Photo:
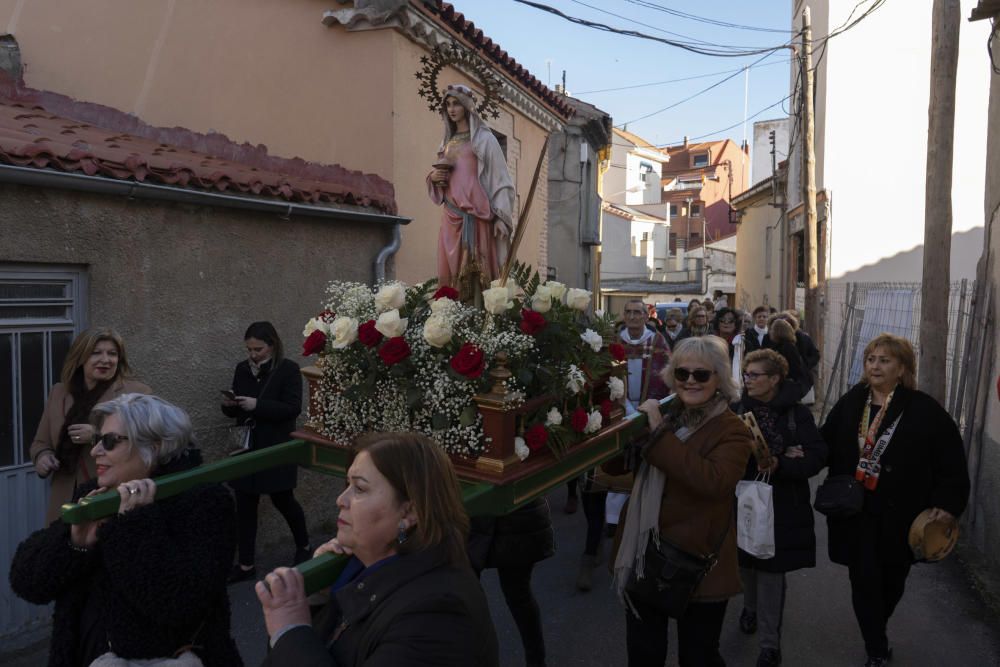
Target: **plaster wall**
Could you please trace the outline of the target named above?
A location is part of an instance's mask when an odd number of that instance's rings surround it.
[[[403,247],[395,259],[398,278],[411,283],[434,276],[440,211],[428,200],[424,179],[443,135],[441,120],[417,94],[419,84],[414,75],[426,50],[392,28],[351,32],[339,25],[325,27],[320,20],[332,3],[322,0],[276,2],[269,0],[216,0],[210,3],[168,1],[135,3],[124,0],[95,0],[91,2],[0,0],[0,26],[16,37],[21,49],[26,84],[133,113],[151,125],[222,133],[235,141],[266,145],[270,154],[344,166],[380,176],[394,183],[399,213],[415,221],[403,231]],[[489,123],[508,137],[508,162],[521,201],[525,198],[546,131],[506,105],[500,119]],[[546,263],[545,223],[545,167],[518,257],[543,270]],[[439,81],[471,83],[451,68],[441,73]]]
[[[753,123],[753,141],[751,149],[751,170],[749,182],[750,186],[772,176],[772,164],[771,147],[769,135],[771,131],[775,131],[775,165],[786,159],[788,147],[790,118],[781,118],[770,120],[760,121]]]
[[[2,262],[68,264],[85,267],[89,281],[88,314],[90,326],[110,326],[122,332],[136,376],[149,384],[157,394],[184,408],[191,416],[207,461],[224,457],[226,428],[231,422],[219,410],[219,390],[231,385],[234,366],[245,357],[243,334],[250,321],[265,319],[273,322],[285,344],[286,356],[303,366],[310,363],[300,357],[302,328],[306,320],[322,308],[326,281],[334,279],[368,282],[377,250],[388,242],[388,227],[293,217],[288,220],[260,213],[188,206],[45,189],[0,185],[0,228],[3,232]],[[302,470],[299,489],[310,525],[331,532],[335,482],[329,477]],[[287,527],[266,501],[260,543],[288,540]]]
[[[832,231],[830,276],[834,278],[922,244],[923,234],[931,37],[931,3],[887,2],[855,27],[829,41],[816,80],[816,144],[817,188],[831,191],[836,201],[835,224]],[[989,21],[965,21],[978,0],[962,0],[956,106],[953,184],[953,232],[961,232],[982,224],[981,208],[986,149],[985,144],[989,61],[983,54],[990,30]],[[809,0],[816,38],[841,25],[855,6],[855,0]],[[801,201],[800,180],[801,153],[795,149],[789,162],[789,210]],[[799,29],[801,0],[793,0],[793,29]]]
[[[735,264],[736,278],[735,283],[736,307],[750,310],[760,305],[778,305],[780,300],[781,265],[780,258],[780,235],[778,227],[780,210],[770,205],[770,196],[743,209],[742,222],[738,225]],[[771,247],[769,254],[767,248],[769,239]]]
[[[629,220],[604,210],[601,262],[601,275],[603,280],[610,280],[626,278],[636,278],[647,279],[650,275],[652,268],[646,255],[632,255],[633,240],[636,236],[641,240],[643,230],[652,237],[652,229],[655,223]]]

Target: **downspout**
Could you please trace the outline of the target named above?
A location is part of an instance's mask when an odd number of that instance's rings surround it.
[[[376,285],[385,281],[386,268],[386,264],[389,258],[393,256],[401,248],[401,225],[398,223],[392,225],[392,237],[390,243],[381,249],[374,263],[374,281]]]

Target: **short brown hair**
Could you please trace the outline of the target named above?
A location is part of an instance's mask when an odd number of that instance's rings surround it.
[[[884,348],[886,353],[900,362],[903,367],[903,374],[901,380],[902,385],[909,389],[916,389],[916,366],[915,353],[912,345],[907,339],[888,333],[882,333],[874,338],[866,345],[863,356],[863,360],[867,360],[868,356],[880,347]],[[862,373],[862,381],[868,383],[866,372]]]
[[[118,332],[110,328],[93,328],[80,333],[72,344],[66,355],[60,375],[60,381],[69,389],[74,376],[84,365],[99,342],[110,341],[117,347],[118,355],[118,362],[115,375],[112,381],[129,376],[131,371],[128,363],[123,339]]]
[[[469,519],[462,504],[458,479],[447,456],[439,446],[423,434],[403,432],[366,433],[354,441],[355,456],[362,451],[367,452],[376,468],[389,482],[393,488],[399,502],[411,502],[418,520],[405,542],[397,547],[398,553],[411,553],[439,545],[445,545],[450,563],[454,566],[468,565],[466,542],[469,530]]]
[[[766,372],[770,375],[778,375],[783,381],[788,375],[789,370],[787,361],[782,355],[775,351],[770,349],[758,349],[749,353],[743,360],[743,371],[745,372],[749,364],[754,363],[758,363],[764,365]]]
[[[794,327],[788,321],[777,315],[769,324],[769,336],[773,341],[780,342],[786,342],[795,344],[796,340]]]

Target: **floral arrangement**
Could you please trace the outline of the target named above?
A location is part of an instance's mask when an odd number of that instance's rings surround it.
[[[410,430],[426,433],[450,453],[467,457],[477,457],[485,444],[481,418],[472,397],[490,390],[493,383],[488,372],[502,352],[512,376],[505,381],[505,403],[513,409],[536,397],[543,397],[542,406],[523,414],[515,449],[522,459],[546,446],[557,452],[599,430],[607,422],[614,403],[625,394],[621,372],[612,361],[624,359],[624,348],[614,341],[614,320],[600,313],[588,314],[592,293],[553,281],[545,283],[529,267],[517,264],[506,287],[496,282],[482,294],[482,308],[459,302],[456,289],[436,286],[434,280],[410,287],[398,282],[381,283],[374,289],[359,283],[331,282],[325,310],[305,324],[303,355],[317,355],[322,377],[316,390],[320,414],[309,415],[324,437],[343,443],[368,430]],[[610,398],[595,406],[591,393],[596,382],[607,378]]]

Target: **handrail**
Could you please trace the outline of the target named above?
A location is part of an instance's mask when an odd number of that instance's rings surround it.
[[[463,503],[471,516],[490,514],[498,503],[511,510],[545,493],[584,471],[612,458],[620,452],[622,444],[638,436],[648,425],[648,417],[643,413],[634,413],[587,441],[588,448],[574,447],[560,460],[560,464],[539,471],[510,484],[500,485],[479,481],[461,480]],[[156,499],[160,500],[174,496],[201,484],[224,482],[279,465],[288,464],[317,467],[328,474],[342,476],[343,467],[323,465],[316,451],[320,447],[304,440],[294,440],[273,447],[202,465],[193,469],[156,478]],[[108,517],[118,511],[121,496],[114,490],[62,506],[61,519],[69,525]],[[344,555],[324,554],[295,566],[303,574],[307,595],[333,585],[348,560]],[[660,400],[661,413],[673,397]]]

